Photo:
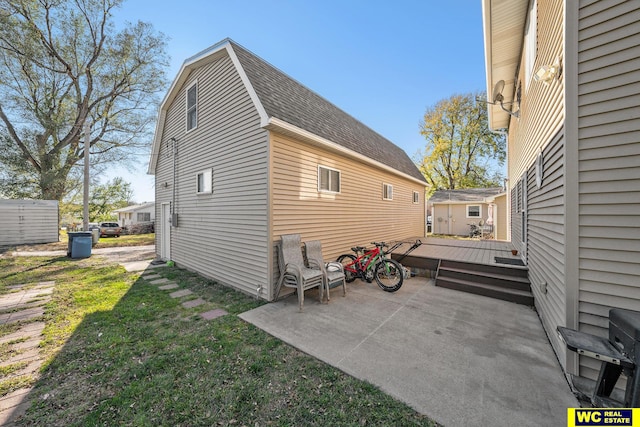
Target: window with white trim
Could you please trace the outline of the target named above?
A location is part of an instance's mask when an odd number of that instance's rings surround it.
[[[413,202],[414,204],[418,204],[419,202],[419,192],[415,191],[413,193]]]
[[[212,169],[207,169],[197,174],[196,190],[197,194],[206,194],[212,192]]]
[[[145,212],[140,212],[138,213],[137,214],[137,221],[140,222],[148,222],[151,220],[150,217],[151,214],[149,212],[143,213]]]
[[[383,183],[383,200],[393,200],[393,187],[391,184]]]
[[[341,189],[341,172],[338,170],[330,168],[323,166],[318,166],[318,191],[322,192],[326,192],[339,193]]]
[[[531,7],[528,12],[528,19],[525,37],[525,84],[528,89],[532,77],[534,73],[534,69],[537,52],[537,0],[532,0]]]
[[[466,205],[466,208],[467,218],[481,218],[482,216],[482,212],[481,205]]]
[[[189,131],[197,127],[197,83],[195,83],[187,89],[186,104],[186,130]]]

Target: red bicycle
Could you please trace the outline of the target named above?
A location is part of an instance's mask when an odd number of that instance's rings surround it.
[[[368,249],[359,246],[351,248],[356,254],[355,256],[351,254],[346,254],[340,255],[336,260],[343,264],[346,282],[352,282],[357,278],[363,279],[370,283],[375,279],[376,282],[381,289],[388,292],[395,292],[402,286],[404,277],[404,270],[400,263],[387,257],[384,249],[389,246],[384,242],[371,242],[376,247],[373,249]]]

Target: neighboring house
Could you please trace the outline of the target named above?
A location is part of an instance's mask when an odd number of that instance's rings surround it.
[[[156,248],[159,256],[230,286],[271,301],[279,274],[276,246],[282,234],[300,233],[303,240],[321,239],[326,259],[333,259],[357,244],[368,244],[375,240],[392,240],[423,236],[425,231],[424,177],[402,149],[228,38],[185,61],[161,105],[149,167],[156,180]]]
[[[0,246],[31,244],[57,242],[59,241],[59,216],[58,201],[54,200],[11,200],[5,199],[0,201]]]
[[[128,206],[114,211],[118,216],[118,222],[120,226],[125,227],[141,223],[150,222],[155,220],[155,202],[150,202],[141,204]]]
[[[495,188],[480,188],[449,190],[437,190],[427,201],[427,209],[431,211],[432,221],[432,232],[436,234],[468,236],[470,232],[470,223],[479,226],[482,222],[485,232],[493,233],[493,238],[503,240],[507,239],[506,202],[506,193],[502,187]]]
[[[528,268],[537,311],[562,366],[576,383],[597,379],[600,362],[566,350],[556,333],[558,324],[607,338],[609,308],[616,307],[640,311],[640,68],[640,1],[546,0],[483,0],[483,10],[487,88],[490,95],[497,82],[504,80],[504,106],[518,111],[517,118],[507,113],[498,105],[489,105],[489,128],[508,131],[508,170],[512,243],[519,249]]]

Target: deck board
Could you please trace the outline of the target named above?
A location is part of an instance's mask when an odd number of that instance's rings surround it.
[[[416,257],[443,260],[458,261],[489,265],[498,265],[503,266],[506,264],[496,264],[495,257],[499,257],[517,259],[521,259],[520,255],[514,256],[510,251],[515,248],[511,243],[506,241],[484,240],[461,240],[427,237],[420,237],[406,240],[406,242],[411,242],[419,239],[423,244],[410,253],[411,257]],[[410,247],[412,243],[406,243],[392,252],[397,255],[404,254]]]

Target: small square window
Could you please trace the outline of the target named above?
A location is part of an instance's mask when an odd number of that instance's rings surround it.
[[[197,127],[197,84],[194,83],[187,91],[186,113],[187,127],[187,131],[188,131]]]
[[[414,204],[418,204],[419,202],[419,192],[415,191],[413,193],[413,202]]]
[[[393,200],[393,186],[390,184],[383,183],[383,200]]]
[[[197,194],[203,194],[212,192],[212,172],[211,168],[197,174]]]
[[[479,205],[467,205],[467,218],[480,218],[481,216],[481,206]]]
[[[322,166],[318,166],[318,191],[325,192],[330,192],[339,193],[341,186],[341,173],[340,171]]]

